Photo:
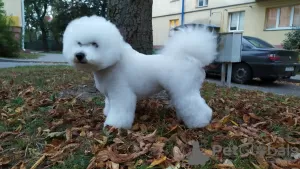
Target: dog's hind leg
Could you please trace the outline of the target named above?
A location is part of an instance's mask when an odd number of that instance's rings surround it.
[[[130,91],[129,91],[125,89],[121,90],[118,90],[111,93],[108,93],[109,101],[109,112],[107,115],[104,125],[104,127],[108,125],[117,128],[130,129],[132,126],[134,119],[135,115],[136,103],[136,95]]]
[[[206,104],[205,100],[201,97],[200,92],[199,90],[190,90],[184,93],[182,92],[173,92],[171,96],[172,102],[176,109],[177,117],[181,118],[185,124],[188,128],[200,128],[204,127],[210,123],[212,116],[212,109]]]

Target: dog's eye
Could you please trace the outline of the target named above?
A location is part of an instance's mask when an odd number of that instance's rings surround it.
[[[82,44],[80,42],[76,43],[80,46],[82,46]]]
[[[98,44],[94,42],[91,43],[94,47],[98,48]]]

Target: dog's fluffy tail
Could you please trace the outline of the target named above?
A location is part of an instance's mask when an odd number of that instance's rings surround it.
[[[196,61],[200,62],[200,66],[204,67],[208,65],[214,61],[217,54],[217,35],[214,33],[210,31],[205,27],[197,27],[195,28],[186,28],[182,31],[177,31],[169,40],[161,51],[160,53],[164,55],[164,57],[172,57],[178,59],[180,59]]]

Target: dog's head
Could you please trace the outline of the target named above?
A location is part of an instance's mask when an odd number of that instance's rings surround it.
[[[111,66],[117,63],[120,59],[122,52],[124,44],[125,43],[119,31],[114,24],[101,17],[97,16],[83,16],[85,17],[78,18],[70,22],[67,27],[64,33],[63,38],[63,54],[70,64],[75,67],[82,70],[88,70],[93,71],[102,70]]]

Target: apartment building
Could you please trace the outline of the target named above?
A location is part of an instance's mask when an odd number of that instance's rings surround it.
[[[274,45],[280,47],[285,37],[285,34],[293,29],[300,29],[300,0],[153,0],[153,36],[154,46],[160,46],[164,44],[168,38],[170,28],[183,24],[194,23],[207,24],[219,26],[221,32],[232,32],[237,31],[241,32],[245,35],[258,37],[265,40]]]
[[[3,0],[4,4],[4,9],[6,12],[7,16],[11,19],[12,23],[12,30],[15,34],[15,38],[17,39],[20,39],[22,34],[22,27],[24,26],[22,5],[23,0]]]

